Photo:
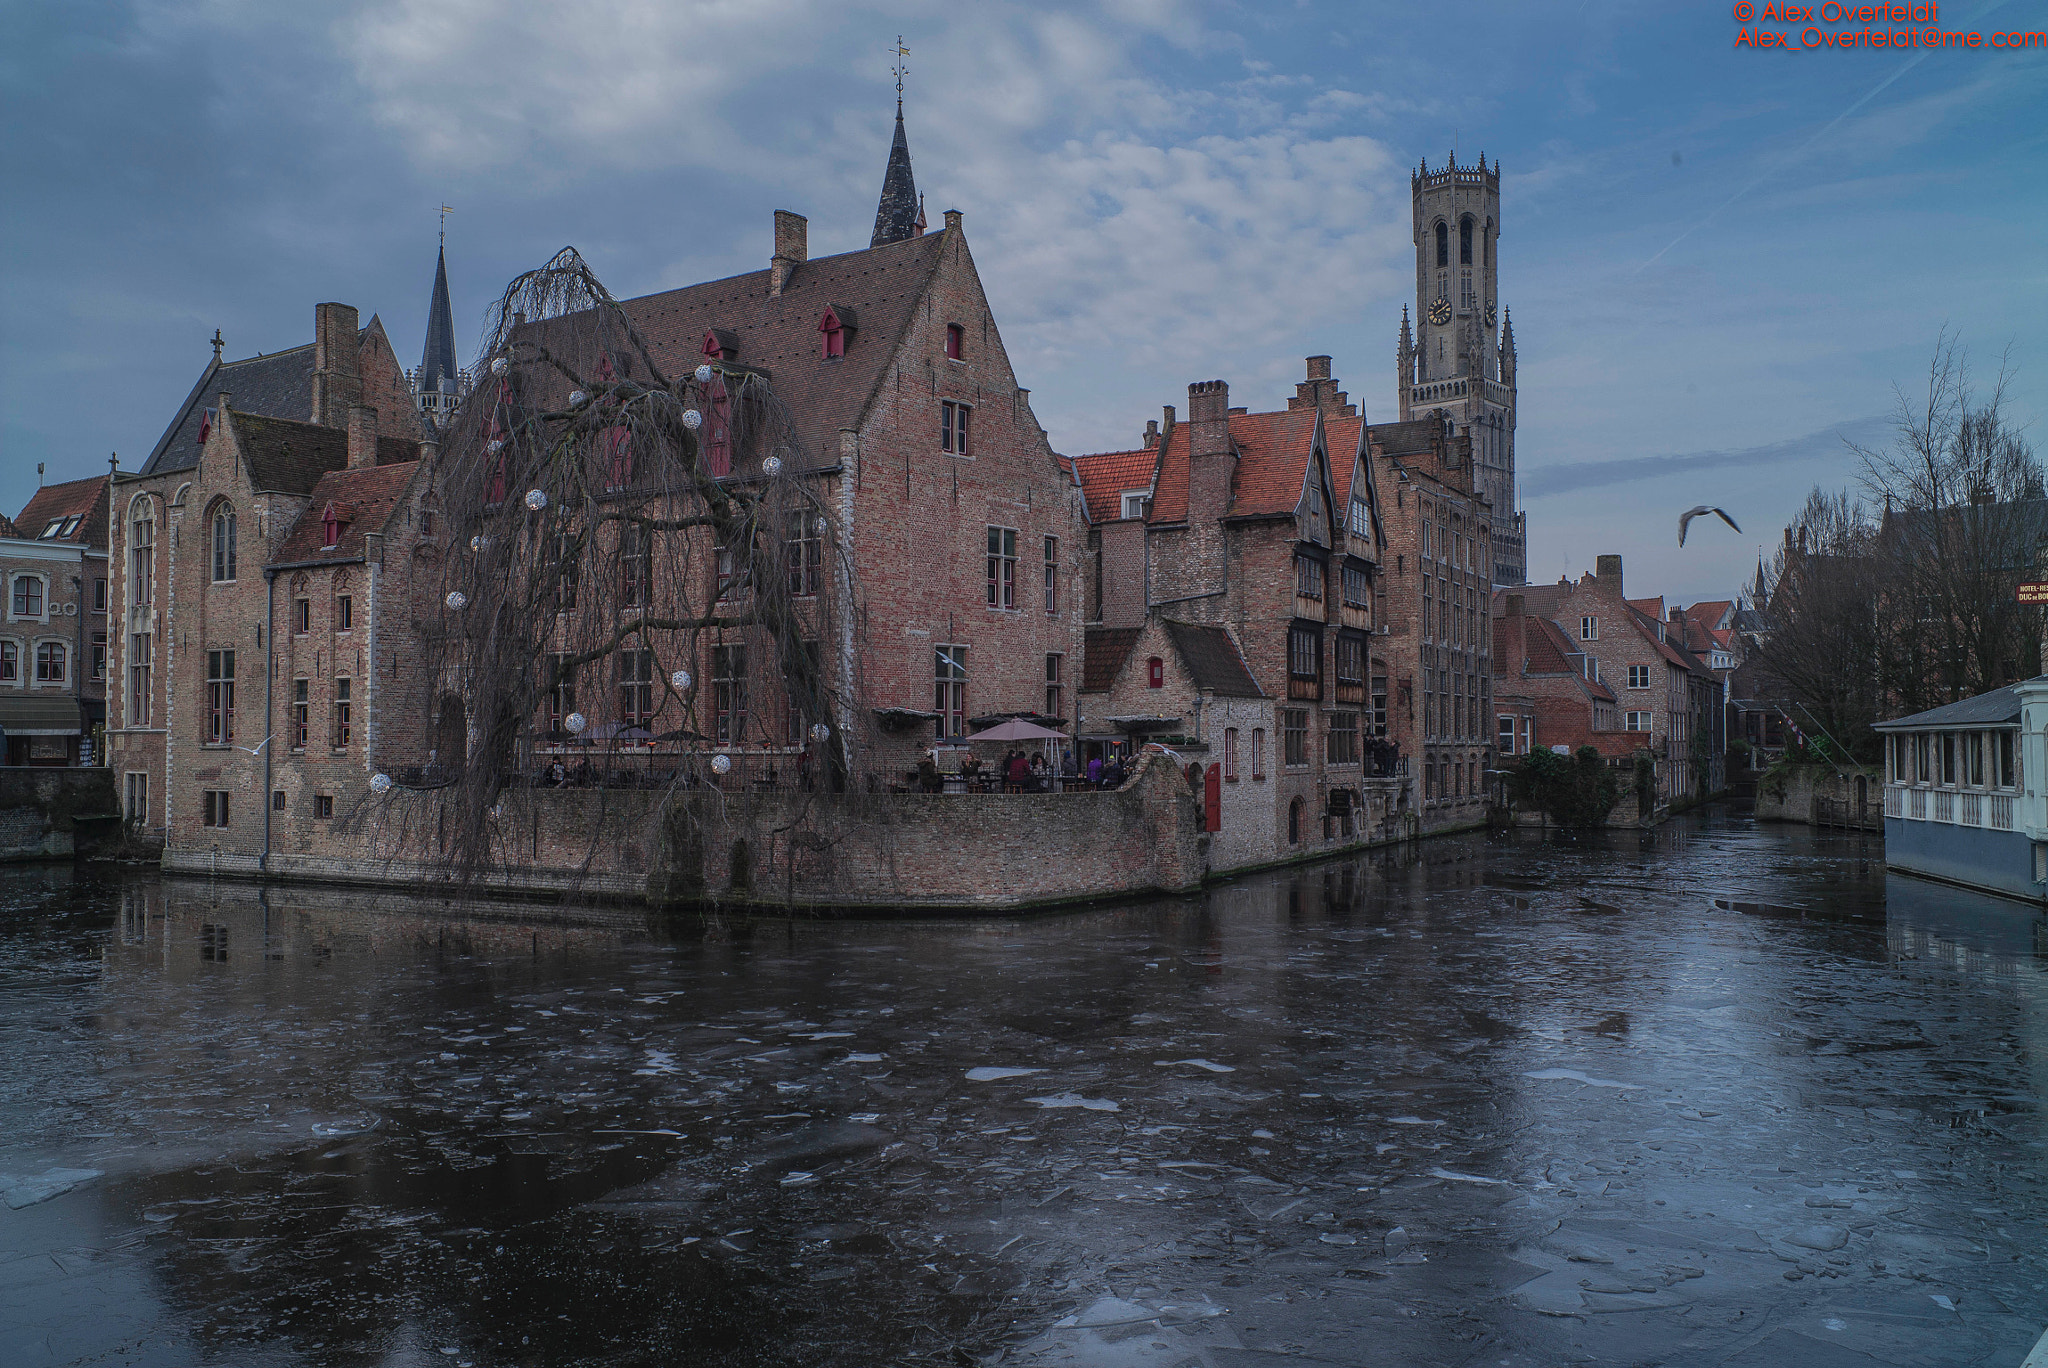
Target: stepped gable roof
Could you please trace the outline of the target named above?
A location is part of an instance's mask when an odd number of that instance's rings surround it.
[[[417,460],[357,469],[332,470],[320,476],[312,487],[309,505],[272,559],[277,564],[330,561],[358,561],[364,558],[367,533],[383,531],[420,466]],[[338,541],[332,549],[324,546],[323,514],[331,502],[343,516]]]
[[[1177,652],[1188,669],[1197,689],[1212,692],[1219,696],[1256,698],[1265,696],[1253,678],[1236,644],[1224,629],[1217,626],[1191,624],[1168,620],[1163,625]]]
[[[671,380],[699,365],[704,334],[715,329],[729,331],[737,341],[736,363],[767,371],[776,395],[790,407],[804,455],[824,467],[839,462],[839,428],[858,425],[886,374],[952,232],[946,231],[798,264],[778,297],[769,294],[770,271],[766,269],[624,301],[622,306]],[[827,309],[841,304],[857,311],[861,324],[840,358],[822,359],[818,327]]]
[[[2021,704],[2016,686],[2007,686],[1974,697],[1904,717],[1874,724],[1878,731],[1937,728],[1941,727],[2010,726],[2020,722]],[[2039,682],[2048,676],[2038,676],[2029,682]]]
[[[1126,491],[1151,488],[1160,457],[1156,450],[1099,453],[1074,457],[1067,463],[1082,489],[1091,523],[1100,523],[1122,519],[1121,494]]]
[[[206,411],[225,389],[236,413],[305,421],[312,413],[314,346],[311,342],[285,351],[228,362],[211,360],[138,473],[152,475],[197,467]],[[370,332],[367,325],[359,330],[358,342]]]
[[[7,518],[4,514],[0,514],[0,537],[17,538],[21,535],[12,520]]]
[[[1086,631],[1083,673],[1081,692],[1107,692],[1113,687],[1114,681],[1141,635],[1142,628],[1091,628]]]
[[[10,525],[17,530],[5,534],[40,540],[105,549],[107,542],[107,506],[109,475],[98,475],[41,488]],[[78,521],[68,534],[61,536],[45,535],[54,527],[60,530],[75,517]]]

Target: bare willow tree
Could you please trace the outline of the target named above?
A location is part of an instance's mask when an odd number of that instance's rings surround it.
[[[1773,626],[1758,654],[1759,690],[1805,733],[1834,738],[1837,747],[1857,757],[1875,753],[1872,724],[1886,715],[1880,668],[1884,653],[1880,616],[1885,598],[1885,568],[1877,553],[1877,528],[1863,504],[1846,491],[1829,492],[1814,488],[1796,521],[1794,536],[1775,558],[1768,610]]]
[[[1881,447],[1853,447],[1862,463],[1864,488],[1886,511],[1874,548],[1881,564],[1884,628],[1880,673],[1900,710],[1915,711],[2003,686],[2032,674],[2040,639],[2039,613],[2016,603],[2017,583],[2035,576],[2038,544],[2048,527],[2042,466],[2006,411],[2012,372],[2008,352],[1987,390],[1974,384],[1967,351],[1945,328],[1936,341],[1921,394],[1898,391],[1893,441]]]
[[[558,764],[569,782],[595,789],[582,867],[611,860],[618,847],[654,837],[629,825],[672,820],[676,795],[718,795],[721,812],[766,790],[830,793],[848,788],[850,724],[859,690],[846,631],[853,580],[820,475],[806,470],[791,414],[761,370],[713,359],[676,375],[574,251],[566,248],[543,267],[515,278],[494,308],[474,390],[444,437],[434,487],[446,533],[412,570],[425,646],[429,748],[420,767],[394,776],[401,791],[431,791],[433,832],[422,831],[429,804],[413,804],[406,840],[435,850],[463,875],[521,856],[495,821],[505,789],[555,783]],[[664,800],[610,793],[660,785]]]

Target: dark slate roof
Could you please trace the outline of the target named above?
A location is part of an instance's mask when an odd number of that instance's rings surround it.
[[[2015,725],[2020,720],[2021,706],[2016,686],[2008,686],[1975,697],[1905,717],[1875,724],[1875,730],[1914,730],[1956,727]]]
[[[287,351],[231,362],[211,361],[139,472],[148,476],[197,466],[205,411],[216,402],[220,391],[228,391],[235,412],[305,421],[312,413],[314,346],[310,343]]]
[[[1437,419],[1425,417],[1404,422],[1372,424],[1370,428],[1371,441],[1389,456],[1411,455],[1432,452],[1442,433],[1442,425]]]
[[[1209,691],[1224,697],[1264,697],[1263,693],[1253,678],[1238,648],[1227,632],[1222,627],[1182,623],[1168,620],[1163,624],[1176,650],[1187,667],[1198,690]]]
[[[39,540],[57,540],[68,545],[83,545],[105,550],[108,535],[107,516],[109,475],[99,475],[40,488],[13,523],[21,536]],[[74,517],[81,520],[69,536],[53,539],[43,537],[45,529],[54,522],[66,521]]]
[[[696,368],[706,331],[729,330],[737,344],[738,363],[767,370],[776,396],[789,405],[804,455],[824,466],[838,463],[840,428],[858,425],[888,368],[951,234],[941,231],[878,247],[798,264],[780,296],[769,296],[769,271],[763,270],[625,301],[622,306],[670,378]],[[856,310],[861,324],[840,358],[821,359],[817,327],[827,308],[842,305]]]
[[[459,377],[454,331],[443,249],[438,257],[422,360],[416,385],[420,391],[444,389],[452,393],[458,389]]]
[[[347,463],[347,432],[322,425],[244,413],[237,409],[232,411],[232,424],[253,489],[310,496],[323,474],[344,468]]]
[[[1112,688],[1115,679],[1141,635],[1141,628],[1094,628],[1086,630],[1082,692],[1107,692]]]
[[[893,139],[870,247],[877,247],[915,237],[922,231],[918,224],[919,202],[915,187],[902,112],[899,103]]]
[[[383,531],[419,467],[417,460],[368,468],[331,471],[321,476],[312,490],[311,501],[272,560],[279,564],[333,561],[359,561],[365,557],[365,533]],[[324,547],[324,513],[331,503],[342,521],[336,546]]]

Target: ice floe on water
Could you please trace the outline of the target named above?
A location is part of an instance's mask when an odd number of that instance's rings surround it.
[[[1040,1073],[1042,1069],[1023,1067],[977,1066],[966,1071],[966,1078],[971,1081],[982,1082],[994,1081]]]
[[[858,1064],[883,1062],[885,1056],[880,1053],[849,1053],[845,1058],[844,1062]]]
[[[1203,1057],[1169,1061],[1165,1060],[1154,1061],[1156,1067],[1172,1067],[1178,1065],[1191,1066],[1215,1073],[1231,1073],[1236,1071],[1236,1067],[1213,1062]]]
[[[1619,1089],[1641,1089],[1644,1085],[1592,1077],[1581,1071],[1554,1067],[1525,1072],[1522,1076],[1533,1080],[1569,1080],[1592,1086]]]
[[[1434,1167],[1428,1170],[1429,1175],[1442,1180],[1491,1186],[1503,1185],[1502,1180],[1458,1172],[1439,1167]]]
[[[1088,1098],[1072,1092],[1064,1092],[1053,1096],[1028,1098],[1027,1101],[1048,1109],[1079,1108],[1094,1111],[1116,1112],[1120,1110],[1118,1103],[1110,1099]]]
[[[18,1210],[50,1200],[103,1175],[102,1171],[95,1169],[51,1167],[39,1175],[23,1176],[0,1174],[0,1197],[9,1209]]]

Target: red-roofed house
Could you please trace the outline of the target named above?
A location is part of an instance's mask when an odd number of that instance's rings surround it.
[[[5,737],[3,762],[10,765],[62,766],[99,764],[102,756],[98,734],[104,721],[107,660],[107,508],[109,475],[41,487],[15,520],[0,519],[0,699],[0,731]]]
[[[1406,788],[1386,734],[1384,672],[1373,668],[1376,585],[1383,556],[1362,418],[1330,377],[1329,357],[1314,357],[1287,409],[1256,414],[1232,406],[1223,380],[1190,385],[1186,421],[1171,407],[1147,427],[1142,449],[1074,460],[1090,520],[1088,677],[1079,706],[1083,746],[1114,750],[1150,734],[1178,736],[1233,796],[1223,806],[1226,825],[1253,811],[1262,828],[1242,842],[1227,827],[1211,858],[1218,866],[1283,858],[1391,834]],[[1231,644],[1266,709],[1202,685],[1184,665],[1187,643],[1168,640],[1200,628]]]

